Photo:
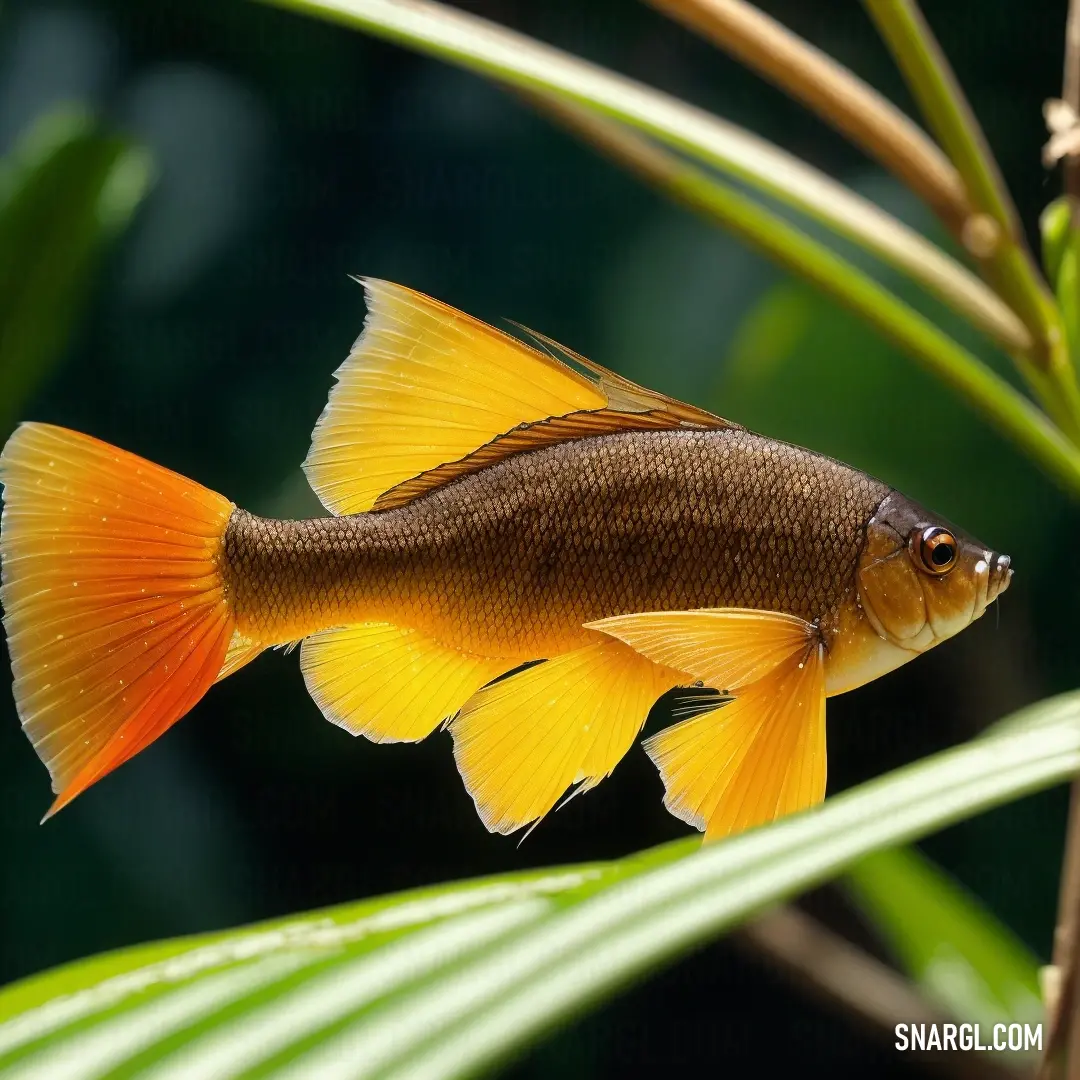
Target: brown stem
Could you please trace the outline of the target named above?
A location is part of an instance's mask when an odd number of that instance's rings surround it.
[[[958,170],[979,214],[971,220],[984,222],[989,228],[984,236],[971,235],[966,247],[980,262],[983,275],[1036,335],[1039,348],[1034,360],[1053,378],[1062,409],[1058,421],[1069,428],[1070,437],[1080,440],[1080,390],[1066,350],[1058,309],[1030,254],[1020,223],[1019,215],[982,130],[940,46],[915,0],[862,0],[899,67],[927,123]]]
[[[931,138],[897,107],[839,63],[744,0],[648,0],[654,6],[693,29],[798,100],[855,143],[895,175],[924,200],[958,239],[963,240],[964,228],[974,212],[958,171]]]
[[[1071,107],[1074,116],[1080,115],[1080,0],[1070,0],[1066,26],[1062,100]],[[1066,154],[1063,160],[1064,189],[1066,194],[1076,199],[1080,199],[1080,157],[1073,154]]]
[[[691,176],[708,185],[709,177],[688,163],[623,125],[576,105],[548,95],[524,93],[522,97],[539,111],[650,185],[706,216],[714,216],[689,193],[694,186]],[[1032,347],[1032,338],[1016,314],[986,285],[958,264],[950,263],[948,275],[936,279],[937,288],[925,281],[924,285],[1001,345],[1013,358],[1021,358]],[[720,222],[730,228],[734,227],[731,222]]]
[[[1039,1080],[1069,1080],[1080,1075],[1080,997],[1077,984],[1080,973],[1080,853],[1080,779],[1073,782],[1059,894],[1058,918],[1053,947],[1051,993],[1047,994],[1047,1028],[1044,1055],[1038,1073]]]
[[[864,1024],[892,1042],[896,1024],[943,1024],[953,1021],[925,1000],[908,980],[796,908],[786,906],[771,911],[743,927],[737,938],[769,957],[816,994],[861,1020]],[[918,1055],[939,1073],[960,1080],[1016,1080],[1019,1074],[985,1055],[973,1051]]]

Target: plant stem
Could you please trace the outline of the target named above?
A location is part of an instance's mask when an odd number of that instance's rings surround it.
[[[1054,939],[1052,960],[1055,988],[1047,1003],[1047,1034],[1044,1055],[1037,1075],[1039,1080],[1062,1080],[1073,1075],[1068,1063],[1080,1064],[1080,1018],[1077,1014],[1080,1009],[1080,956],[1080,779],[1073,781],[1059,895],[1058,918]]]
[[[894,56],[921,110],[962,177],[970,197],[978,209],[988,214],[1016,241],[1021,240],[1018,215],[981,129],[941,49],[913,0],[864,0],[865,5]]]
[[[1064,1080],[1080,1070],[1080,781],[1079,777],[1073,780],[1059,892],[1059,902],[1052,957],[1053,989],[1047,1000],[1047,1035],[1045,1052],[1038,1071],[1038,1080]],[[1076,113],[1080,108],[1080,0],[1070,0],[1067,19],[1062,98]],[[1065,192],[1071,205],[1064,246],[1068,249],[1071,239],[1070,233],[1078,227],[1076,199],[1080,193],[1080,158],[1066,153],[1063,162]],[[1064,253],[1058,260],[1057,283],[1060,297],[1062,288],[1061,271]]]
[[[867,321],[938,378],[943,380],[1075,496],[1080,494],[1080,451],[1025,397],[922,315],[836,254],[759,204],[624,128],[583,109],[545,96],[538,105],[602,152],[676,200],[731,231],[781,265],[804,278]]]
[[[648,0],[652,5],[698,32],[798,100],[876,159],[928,204],[958,240],[962,238],[964,226],[974,212],[959,172],[938,147],[908,116],[851,71],[744,0]]]
[[[892,53],[931,128],[958,169],[980,218],[970,221],[964,245],[982,265],[984,274],[1031,330],[1038,344],[1034,359],[1047,375],[1049,386],[1033,386],[1073,441],[1080,441],[1080,391],[1069,355],[1058,309],[1039,272],[1024,239],[1017,212],[980,127],[946,59],[914,0],[863,0]]]
[[[1073,109],[1074,115],[1080,116],[1080,0],[1070,0],[1066,26],[1062,100]],[[1080,199],[1080,156],[1066,153],[1062,162],[1065,193],[1075,199]],[[1074,217],[1077,210],[1074,205]]]
[[[928,1003],[907,979],[792,905],[775,909],[746,924],[735,936],[776,962],[819,996],[840,1007],[891,1042],[897,1024],[943,1024],[953,1019]],[[976,1054],[950,1054],[919,1059],[935,1065],[942,1074],[967,1080],[1016,1080],[1017,1073]]]
[[[1013,353],[1033,351],[1036,343],[1022,320],[972,273],[928,240],[870,201],[773,144],[704,111],[654,89],[459,9],[423,0],[263,0],[365,30],[474,71],[522,92],[552,96],[631,126],[799,210],[876,255],[961,312],[974,325],[991,334]]]

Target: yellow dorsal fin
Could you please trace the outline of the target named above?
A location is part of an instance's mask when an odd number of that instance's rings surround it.
[[[501,435],[552,418],[607,410],[628,415],[589,431],[594,434],[631,427],[730,426],[715,416],[646,390],[562,348],[581,367],[581,371],[445,304],[407,288],[374,279],[364,279],[368,309],[365,328],[345,363],[336,373],[337,382],[316,428],[304,467],[311,485],[327,508],[338,515],[372,510],[381,495],[422,474],[432,474],[409,490],[408,498],[461,475],[461,470],[442,474],[437,467],[463,460]],[[554,441],[555,428],[536,433],[534,446],[583,436],[577,427]],[[406,501],[403,490],[378,504],[380,509]],[[503,445],[492,460],[504,455],[508,447]]]
[[[587,790],[608,775],[628,750],[657,698],[669,688],[687,681],[685,676],[649,661],[616,640],[602,641],[548,660],[483,688],[468,701],[451,725],[457,767],[485,825],[491,832],[511,833],[545,816],[572,784]]]
[[[577,411],[604,408],[607,399],[590,381],[548,356],[463,313],[415,291],[383,281],[365,279],[368,314],[364,330],[336,376],[337,382],[314,432],[311,449],[304,466],[310,483],[326,507],[338,515],[369,510],[381,492],[444,462],[456,460],[517,425]]]
[[[794,654],[739,693],[733,701],[713,711],[675,725],[645,741],[645,748],[658,768],[665,785],[665,804],[673,814],[704,831],[709,842],[812,806],[824,799],[826,777],[825,700],[823,648],[814,643],[808,651]]]
[[[307,688],[327,719],[355,735],[362,735],[376,742],[409,742],[422,740],[442,722],[453,716],[480,687],[516,665],[514,661],[473,655],[443,646],[419,632],[385,623],[365,623],[324,631],[305,639],[301,646],[301,666]]]
[[[457,461],[445,463],[402,482],[380,495],[372,508],[380,511],[402,505],[435,488],[441,487],[463,476],[480,471],[496,463],[521,453],[563,442],[622,431],[668,429],[674,426],[669,415],[655,412],[641,413],[625,413],[605,409],[592,412],[580,412],[539,421],[497,436],[488,443]]]
[[[639,613],[616,616],[586,624],[587,628],[601,631],[625,643],[651,660],[688,673],[710,686],[722,691],[735,690],[757,680],[795,653],[805,653],[818,634],[815,627],[798,617],[777,612],[738,608],[721,608],[680,611]]]
[[[513,323],[546,348],[555,360],[560,354],[574,365],[583,369],[603,391],[607,400],[607,408],[617,412],[630,413],[653,413],[667,417],[667,427],[680,425],[713,428],[730,428],[740,426],[707,411],[637,384],[591,360],[549,337],[518,323]]]

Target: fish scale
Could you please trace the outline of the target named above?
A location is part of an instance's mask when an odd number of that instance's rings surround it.
[[[590,639],[582,624],[626,612],[735,607],[785,612],[830,629],[839,606],[853,595],[855,571],[868,519],[890,489],[839,461],[737,429],[627,432],[564,443],[519,455],[452,482],[393,510],[285,523],[235,511],[224,538],[226,578],[241,632],[270,641],[294,641],[336,622],[387,620],[424,630],[444,644],[492,656],[551,656]]]

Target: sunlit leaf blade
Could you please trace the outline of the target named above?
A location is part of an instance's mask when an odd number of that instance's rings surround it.
[[[1043,267],[1051,287],[1055,286],[1064,250],[1069,237],[1072,214],[1071,200],[1066,196],[1061,196],[1046,206],[1040,216],[1040,229]]]
[[[1073,220],[1072,198],[1063,196],[1046,207],[1040,218],[1044,264],[1048,279],[1056,297],[1072,363],[1076,367],[1080,361],[1080,232]]]
[[[554,95],[626,123],[802,211],[896,267],[934,293],[964,297],[969,305],[999,305],[982,283],[961,264],[878,206],[772,143],[667,94],[461,10],[422,0],[263,0],[273,4],[356,27],[448,61],[521,90]],[[1030,346],[1030,336],[1017,320],[1009,320],[1015,327],[1016,349]]]
[[[765,906],[833,876],[860,858],[1065,778],[1080,767],[1080,692],[1026,710],[1029,721],[918,763],[827,801],[823,808],[699,851],[693,839],[642,853],[624,860],[443,886],[219,934],[114,953],[39,976],[0,992],[0,1076],[80,1080],[105,1075],[165,1078],[264,1076],[280,1078],[455,1077],[471,1074],[513,1054],[543,1033],[674,957],[703,944]]]
[[[84,304],[101,254],[128,222],[148,188],[151,169],[146,152],[117,136],[103,134],[87,115],[65,110],[43,118],[26,134],[0,166],[0,440],[7,435],[20,413],[24,402],[45,379],[60,356]]]
[[[997,162],[949,64],[915,0],[863,0],[866,7],[896,61],[929,126],[961,174],[972,202],[982,212],[971,219],[973,224],[981,218],[984,228],[969,231],[968,248],[983,261],[984,273],[1038,338],[1035,359],[1044,388],[1040,392],[1043,402],[1074,441],[1080,441],[1080,389],[1063,340],[1060,313],[1027,248],[1019,216]],[[970,243],[977,232],[986,232],[981,242]]]
[[[886,338],[892,340],[926,369],[944,381],[1071,491],[1080,490],[1080,452],[1034,404],[931,320],[927,319],[893,292],[829,248],[744,194],[615,122],[549,96],[530,95],[539,109],[670,197],[725,228],[863,318]],[[1008,347],[1015,347],[1015,316],[980,284],[983,296],[954,292],[942,297],[977,326],[998,337]],[[813,373],[816,380],[830,376]],[[766,393],[775,398],[771,385]]]
[[[955,1017],[967,1022],[979,1022],[989,1031],[995,1023],[1037,1023],[1043,1018],[1038,986],[1038,962],[1028,949],[973,896],[965,891],[914,848],[879,851],[854,864],[846,879],[857,903],[905,970],[930,998]]]
[[[940,149],[907,115],[851,71],[747,0],[650,0],[652,5],[691,28],[797,99],[883,164],[909,188],[921,196],[959,238],[972,211],[963,182],[954,166]]]

